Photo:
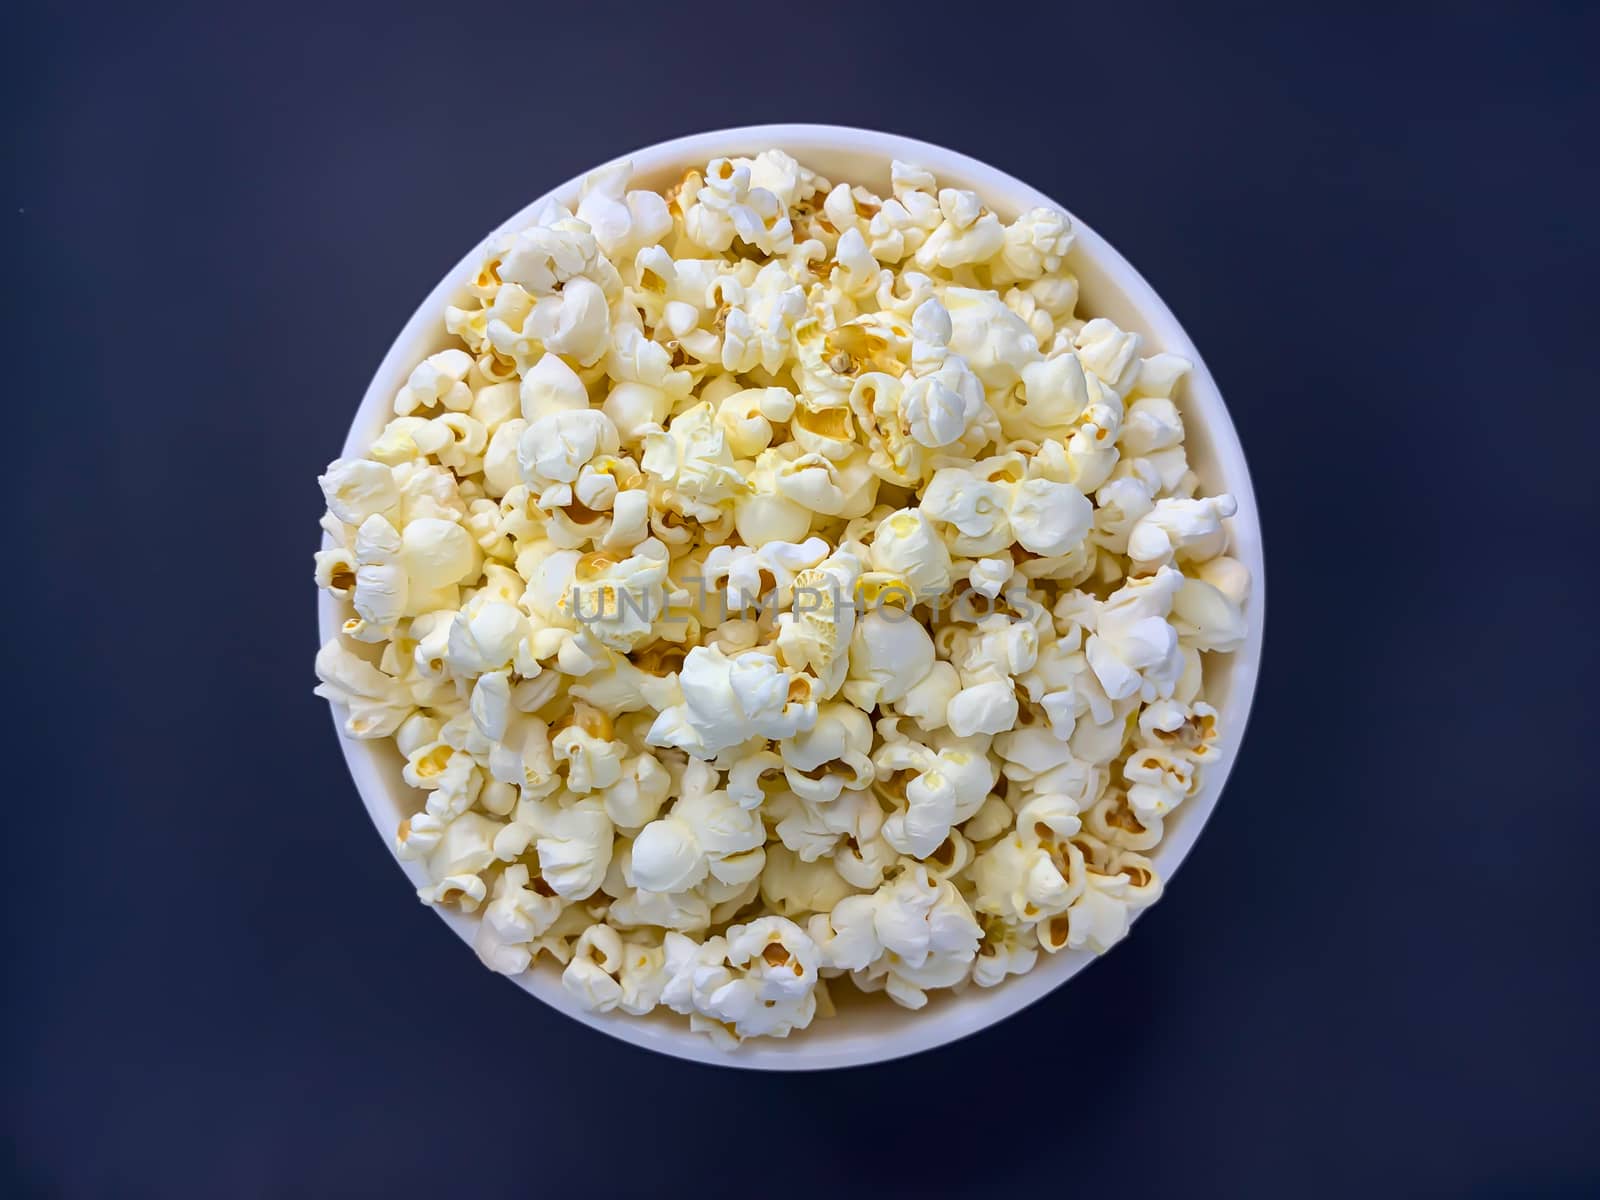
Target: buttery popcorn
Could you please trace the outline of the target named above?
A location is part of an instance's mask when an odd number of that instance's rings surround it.
[[[1175,396],[1190,365],[1104,318],[1079,315],[1070,219],[1043,207],[1009,220],[911,164],[894,163],[889,194],[822,178],[776,149],[707,163],[661,193],[633,187],[625,161],[591,175],[574,210],[547,204],[529,227],[495,235],[443,324],[453,344],[416,364],[367,456],[333,461],[319,480],[328,509],[314,576],[348,614],[314,666],[350,737],[393,738],[417,801],[395,832],[396,853],[427,872],[421,900],[475,914],[477,954],[491,969],[515,976],[553,959],[574,1002],[597,1012],[674,1012],[721,1045],[794,1034],[833,1013],[829,979],[919,1009],[941,990],[997,986],[1063,949],[1108,950],[1162,889],[1148,855],[1222,749],[1217,711],[1203,700],[1206,657],[1242,645],[1251,578],[1228,551],[1232,496],[1198,494]]]

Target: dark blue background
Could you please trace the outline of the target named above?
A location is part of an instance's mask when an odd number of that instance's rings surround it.
[[[8,16],[13,167],[5,211],[9,272],[6,599],[11,731],[6,796],[9,1193],[76,1196],[683,1194],[910,1191],[920,1194],[1575,1194],[1600,1189],[1593,981],[1597,792],[1593,543],[1596,521],[1597,17],[1524,5],[1228,15],[1196,6],[940,7],[655,5],[649,13],[576,5],[433,5],[415,20],[388,9],[29,7]],[[477,235],[553,184],[631,147],[694,130],[772,119],[881,126],[979,155],[1066,202],[1125,252],[1179,313],[1222,385],[1255,469],[1273,592],[1264,679],[1243,757],[1202,847],[1129,943],[1054,998],[962,1045],[882,1068],[812,1077],[757,1077],[659,1059],[581,1029],[489,974],[408,891],[357,803],[311,674],[317,469],[334,455],[373,367],[416,302]]]

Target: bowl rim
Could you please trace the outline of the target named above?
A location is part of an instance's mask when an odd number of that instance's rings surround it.
[[[988,163],[930,142],[874,130],[826,124],[784,123],[732,127],[681,136],[610,157],[544,193],[479,238],[417,306],[382,358],[352,419],[340,456],[365,457],[380,412],[389,412],[397,375],[402,380],[419,359],[418,346],[437,338],[442,310],[456,296],[494,232],[530,222],[537,211],[552,200],[573,205],[584,178],[608,163],[630,159],[638,176],[776,146],[805,163],[807,153],[845,152],[912,162],[942,179],[955,176],[987,199],[1003,196],[1016,211],[1042,204],[1069,214],[1075,234],[1072,258],[1094,264],[1137,312],[1144,330],[1162,350],[1179,354],[1194,363],[1180,403],[1187,417],[1197,416],[1225,486],[1206,489],[1230,491],[1237,501],[1230,548],[1252,572],[1246,641],[1230,658],[1223,726],[1224,759],[1204,774],[1200,792],[1188,799],[1158,848],[1166,887],[1170,884],[1214,812],[1247,732],[1263,650],[1266,587],[1259,515],[1243,448],[1215,380],[1176,317],[1140,273],[1073,210]],[[891,1032],[838,1037],[822,1033],[832,1022],[817,1023],[787,1039],[755,1039],[730,1052],[719,1048],[674,1013],[671,1022],[585,1011],[560,986],[559,973],[538,967],[510,980],[558,1012],[622,1041],[677,1058],[719,1066],[756,1070],[835,1070],[889,1061],[952,1043],[1006,1019],[1059,988],[1099,956],[1081,950],[1042,956],[1031,971],[979,992],[977,1003],[936,1003],[904,1017]],[[391,835],[393,798],[377,761],[389,739],[361,740],[343,735],[343,708],[328,702],[342,753],[369,816],[395,861],[415,887],[427,882],[420,863],[399,860]],[[337,634],[342,617],[337,599],[317,589],[319,646]],[[478,918],[433,906],[436,913],[471,947]]]

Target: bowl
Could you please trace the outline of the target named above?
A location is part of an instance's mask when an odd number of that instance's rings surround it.
[[[1174,315],[1131,265],[1068,208],[1011,176],[972,158],[932,144],[881,132],[823,125],[781,124],[710,131],[655,144],[626,155],[634,165],[634,186],[664,190],[687,168],[717,158],[780,148],[829,179],[859,183],[888,194],[891,159],[930,168],[941,185],[973,190],[1006,221],[1039,204],[1071,214],[1076,237],[1067,261],[1080,280],[1082,313],[1105,316],[1146,338],[1146,352],[1171,351],[1192,360],[1195,367],[1176,397],[1186,423],[1189,458],[1206,494],[1230,491],[1239,503],[1232,525],[1232,553],[1250,568],[1253,580],[1246,643],[1232,655],[1211,656],[1207,664],[1207,698],[1220,712],[1225,760],[1204,774],[1201,788],[1168,822],[1165,837],[1151,857],[1168,885],[1217,803],[1244,731],[1257,678],[1262,645],[1265,590],[1258,514],[1242,448],[1215,381]],[[559,971],[543,960],[513,982],[545,1003],[593,1029],[642,1047],[684,1059],[748,1069],[814,1070],[881,1062],[938,1047],[993,1025],[1063,985],[1096,957],[1086,950],[1041,954],[1035,969],[992,988],[969,987],[958,996],[939,991],[920,1012],[901,1008],[885,997],[837,987],[838,1013],[784,1039],[755,1039],[727,1052],[689,1030],[687,1018],[663,1009],[644,1017],[583,1011],[561,986]],[[454,266],[416,309],[378,367],[352,422],[342,454],[361,457],[390,415],[393,398],[417,362],[448,344],[441,317],[446,304],[459,303],[483,250],[481,241]],[[401,781],[402,759],[392,742],[356,740],[340,736],[344,755],[363,802],[390,854],[397,822],[418,808],[416,793]],[[501,225],[520,229],[551,198],[576,207],[582,175],[559,185]],[[334,636],[345,617],[344,603],[320,591],[318,617],[321,642]],[[439,915],[471,947],[477,916],[438,909]],[[421,864],[396,860],[415,888],[428,883]],[[486,970],[469,948],[461,960],[461,971]]]

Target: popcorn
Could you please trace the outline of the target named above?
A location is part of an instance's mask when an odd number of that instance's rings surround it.
[[[543,879],[556,895],[568,900],[583,900],[600,888],[612,855],[613,828],[600,801],[591,798],[576,801],[565,808],[542,802],[522,802],[513,825],[532,837]]]
[[[545,353],[523,374],[518,390],[519,415],[529,424],[561,412],[583,412],[589,409],[588,393],[581,378],[558,354]]]
[[[637,547],[649,537],[650,525],[649,496],[642,490],[627,490],[619,493],[612,502],[610,522],[605,530],[594,542],[601,553],[613,556],[623,554]]]
[[[666,584],[671,559],[665,546],[653,538],[639,542],[628,556],[617,562],[599,551],[579,558],[573,566],[571,578],[561,594],[560,609],[603,646],[620,651],[631,651],[649,637],[656,622],[666,610]]]
[[[475,603],[457,613],[449,628],[444,658],[446,663],[458,677],[495,672],[511,663],[519,647],[530,632],[530,625],[526,616],[512,604],[491,601],[486,603]]]
[[[1013,686],[1006,680],[986,680],[963,688],[948,700],[945,718],[952,732],[961,737],[1002,732],[1014,726],[1019,714],[1019,705]]]
[[[653,820],[670,793],[672,782],[670,774],[653,754],[640,754],[622,763],[615,781],[604,789],[603,803],[607,815],[618,829],[637,830]]]
[[[1061,336],[1071,328],[1076,328],[1080,323],[1074,315],[1079,296],[1079,284],[1076,276],[1067,270],[1058,274],[1044,277],[1026,284],[1023,289],[1041,311],[1047,313],[1062,330],[1050,347],[1053,354],[1059,348]]]
[[[1048,311],[1042,307],[1032,292],[1018,287],[1011,287],[1004,292],[1003,300],[1007,307],[1022,320],[1041,348],[1054,346],[1056,337],[1054,320]]]
[[[726,756],[719,762],[726,762],[728,794],[743,808],[758,808],[765,802],[769,784],[781,774],[784,763],[783,757],[769,749],[751,749],[747,747],[732,752],[731,760]]]
[[[901,701],[933,671],[935,664],[935,646],[925,627],[906,611],[885,606],[871,608],[857,619],[851,636],[847,680],[840,691],[852,704],[864,710]]]
[[[432,423],[427,418],[413,417],[398,417],[388,423],[368,451],[370,458],[391,467],[421,457],[425,453],[417,444],[416,437]]]
[[[817,566],[829,555],[830,545],[822,538],[809,538],[803,543],[776,541],[767,542],[757,549],[746,547],[718,546],[709,553],[705,565],[705,583],[714,587],[725,581],[725,602],[730,612],[738,612],[760,601],[770,593],[780,608],[790,601],[797,576],[803,570]]]
[[[405,386],[397,394],[393,408],[398,416],[408,416],[417,411],[441,406],[447,410],[464,411],[470,407],[473,399],[472,392],[465,379],[473,364],[472,357],[460,350],[451,348],[430,356],[413,370]]]
[[[915,164],[893,163],[889,195],[822,179],[780,149],[705,163],[663,194],[632,187],[625,160],[585,179],[574,210],[547,203],[528,228],[495,234],[444,327],[450,344],[415,366],[367,455],[333,460],[319,479],[327,507],[314,575],[342,623],[317,656],[318,694],[334,702],[350,737],[393,737],[416,800],[393,834],[395,853],[427,874],[419,898],[472,915],[475,951],[490,969],[513,975],[559,963],[563,988],[586,1010],[641,1015],[662,1007],[729,1050],[750,1037],[789,1036],[835,1010],[823,977],[916,1009],[937,988],[994,987],[1061,949],[1107,950],[1162,889],[1150,855],[1223,752],[1217,711],[1205,702],[1205,656],[1243,645],[1252,580],[1227,548],[1233,497],[1202,494],[1174,397],[1193,364],[1078,308],[1070,220],[1044,207],[1003,223],[976,193],[944,186]]]
[[[983,746],[975,742],[955,743],[938,750],[910,741],[888,741],[876,755],[873,763],[880,778],[896,780],[893,789],[904,802],[904,809],[885,819],[882,837],[899,853],[918,859],[928,859],[949,838],[952,828],[976,815],[989,794],[997,776]]]
[[[752,488],[734,498],[735,529],[746,546],[758,546],[777,541],[795,543],[805,540],[817,515],[799,499],[794,499],[777,491],[777,474],[786,461],[777,451],[769,449],[760,453],[753,466],[744,472]]]
[[[1011,490],[1004,484],[984,479],[971,469],[962,467],[946,467],[937,472],[924,490],[921,508],[924,514],[947,527],[946,539],[950,552],[967,557],[981,557],[1008,547],[1015,540],[1010,522]]]
[[[1143,457],[1178,446],[1184,439],[1184,428],[1180,414],[1170,399],[1154,397],[1140,397],[1128,405],[1118,441],[1124,453],[1134,457]]]
[[[400,512],[397,526],[426,518],[458,523],[467,513],[457,478],[447,468],[421,465],[415,462],[405,462],[394,468],[394,478],[400,489]]]
[[[942,293],[941,302],[950,315],[951,325],[950,349],[960,356],[988,389],[999,389],[1011,386],[1020,380],[1023,367],[1042,358],[1034,337],[1019,317],[1004,305],[995,293],[953,286]]]
[[[1138,354],[1142,340],[1137,334],[1124,332],[1106,318],[1097,318],[1086,323],[1073,340],[1083,367],[1121,396],[1128,391],[1140,369]]]
[[[788,786],[795,795],[814,804],[834,801],[845,788],[859,790],[868,786],[874,778],[873,762],[868,755],[872,741],[872,725],[865,713],[848,703],[830,702],[819,705],[817,719],[812,727],[781,743],[781,757]]]
[[[723,318],[725,322],[720,358],[721,366],[729,372],[749,372],[758,366],[770,373],[777,371],[791,352],[794,324],[807,313],[804,290],[795,283],[781,264],[770,263],[761,269],[741,303],[728,309]]]
[[[753,651],[730,657],[716,647],[692,648],[684,661],[678,680],[683,702],[663,709],[645,738],[650,745],[677,747],[696,757],[709,758],[754,737],[782,739],[812,727],[816,720],[815,688],[804,677],[782,667],[769,654]]]
[[[1119,856],[1119,873],[1107,876],[1093,871],[1085,871],[1086,887],[1064,917],[1058,917],[1041,926],[1041,945],[1047,950],[1087,948],[1101,954],[1126,935],[1134,913],[1159,898],[1160,885],[1146,859],[1130,853]]]
[[[713,937],[700,944],[678,933],[668,932],[663,941],[666,981],[661,992],[661,1003],[679,1014],[690,1015],[697,1021],[704,1022],[703,1009],[714,989],[731,980],[731,973],[726,970],[726,941],[724,937]],[[723,1027],[720,1032],[724,1038],[733,1041],[732,1031]]]
[[[1038,956],[1038,942],[1032,927],[1020,927],[1000,921],[982,922],[983,938],[972,972],[973,982],[981,987],[992,987],[1002,983],[1009,975],[1024,974],[1033,968]]]
[[[782,150],[771,149],[760,152],[749,165],[751,187],[770,191],[784,208],[792,208],[811,199],[819,188],[827,183]]]
[[[446,884],[459,889],[464,878],[477,876],[495,861],[494,840],[502,824],[476,813],[465,812],[458,815],[446,825],[440,838],[426,859],[427,872],[436,884]],[[479,887],[462,889],[476,894],[476,899],[480,901],[487,892],[479,880]],[[448,902],[436,895],[432,902]]]
[[[660,388],[637,382],[624,381],[616,384],[606,397],[602,411],[618,430],[620,439],[626,445],[636,445],[644,435],[663,425],[671,406],[670,396]]]
[[[806,862],[783,843],[767,846],[765,868],[760,877],[761,898],[780,915],[791,918],[804,914],[828,912],[854,890],[826,857]]]
[[[1109,699],[1115,700],[1137,695],[1148,701],[1170,696],[1182,669],[1177,632],[1166,620],[1185,578],[1178,571],[1164,566],[1154,575],[1129,581],[1098,608],[1096,632],[1085,643],[1086,658]]]
[[[747,1036],[782,1036],[809,1024],[815,1014],[818,952],[814,943],[796,925],[778,916],[730,928],[726,936],[713,938],[700,945],[671,932],[664,941],[666,982],[661,993],[661,1002],[679,1013],[691,1015],[691,1027],[712,1033],[730,1045]]]
[[[882,206],[882,200],[866,189],[852,186],[846,183],[840,183],[829,189],[822,205],[824,216],[841,233],[851,231],[859,233],[866,227],[866,223]]]
[[[367,460],[336,459],[327,466],[326,474],[317,478],[330,513],[345,525],[360,526],[369,516],[389,514],[400,505],[400,493],[392,470],[384,464]]]
[[[412,787],[428,791],[427,812],[451,823],[474,804],[484,780],[476,761],[470,753],[445,741],[441,729],[441,740],[419,748],[409,755],[401,777]]]
[[[483,924],[492,930],[501,946],[524,946],[541,936],[555,923],[563,908],[562,901],[549,893],[542,880],[530,880],[530,869],[525,863],[507,866],[495,882],[492,899],[485,909]],[[505,972],[517,974],[528,965],[526,959],[518,970]]]
[[[530,422],[518,444],[518,461],[523,482],[539,496],[539,503],[545,506],[572,502],[571,484],[579,478],[582,467],[598,455],[616,453],[620,443],[616,428],[604,414],[590,409],[549,413]]]
[[[968,573],[968,580],[973,590],[991,600],[999,596],[1015,572],[1014,560],[1008,558],[983,558],[973,563]]]
[[[500,280],[521,285],[530,295],[542,297],[553,295],[566,285],[581,278],[604,279],[615,271],[604,258],[590,226],[560,208],[546,213],[540,222],[505,239],[497,272]]]
[[[1065,214],[1046,208],[1034,208],[1023,213],[1004,230],[999,255],[999,265],[1004,269],[994,273],[996,283],[1012,280],[1034,280],[1057,271],[1073,240],[1071,225]]]
[[[724,789],[713,789],[715,774],[703,764],[693,764],[684,775],[684,792],[667,815],[646,824],[633,842],[630,883],[646,891],[677,894],[697,886],[711,874],[721,883],[743,883],[759,874],[766,835],[759,814],[736,803]]]
[[[1164,822],[1158,817],[1140,818],[1133,811],[1123,791],[1109,787],[1083,817],[1083,826],[1090,834],[1113,847],[1140,851],[1153,848],[1158,845],[1164,833]]]
[[[946,726],[949,705],[962,687],[959,672],[948,662],[936,661],[928,673],[919,681],[911,686],[899,701],[891,702],[895,712],[913,719],[923,731],[935,730]]]
[[[352,543],[355,571],[351,602],[360,620],[361,630],[346,628],[347,635],[362,641],[380,640],[390,635],[399,620],[408,615],[410,602],[410,580],[400,560],[403,544],[401,536],[383,516],[373,515],[363,521]]]
[[[438,518],[424,517],[407,522],[402,532],[398,558],[405,570],[411,586],[422,591],[436,590],[469,581],[479,573],[481,554],[467,530],[454,522]]]
[[[486,886],[480,877],[469,873],[455,876],[448,876],[431,885],[417,889],[417,896],[423,902],[430,905],[453,906],[465,913],[475,912],[487,894]]]
[[[1049,922],[1053,916],[1066,912],[1085,889],[1082,852],[1067,839],[1077,832],[1076,819],[1069,806],[1056,801],[1043,804],[1031,802],[1018,812],[1014,829],[976,857],[969,872],[975,891],[974,906],[979,913],[996,917],[1013,925],[1027,927]]]
[[[614,973],[620,973],[623,955],[622,937],[607,924],[594,924],[584,931],[573,948],[572,957],[562,975],[562,985],[586,1010],[605,1012],[615,1008],[621,999],[622,989]]]
[[[926,601],[947,591],[951,582],[952,569],[950,552],[935,530],[926,511],[917,508],[899,510],[884,518],[874,529],[868,554],[868,563],[873,570],[885,573],[904,582],[915,601]]]
[[[318,653],[315,670],[321,682],[315,693],[347,709],[344,730],[353,738],[378,738],[390,736],[413,711],[414,705],[408,692],[399,681],[356,656],[335,639],[326,643]]]
[[[881,824],[881,814],[860,809],[851,811],[851,824],[861,832],[847,834],[845,841],[834,849],[832,860],[835,869],[853,887],[860,890],[869,890],[878,887],[897,862],[895,852],[881,836],[881,832],[866,832]]]
[[[659,1005],[666,982],[664,947],[625,941],[621,967],[617,977],[622,991],[616,1006],[622,1011],[631,1015],[642,1015],[651,1011]]]
[[[785,447],[762,453],[775,455],[769,466],[776,492],[785,500],[815,515],[848,519],[864,515],[870,511],[875,501],[879,480],[870,467],[868,451],[860,447],[841,460],[833,460],[820,453],[802,451],[796,442]],[[761,470],[762,462],[758,459],[757,470]]]
[[[1097,492],[1092,539],[1099,545],[1117,554],[1126,554],[1134,527],[1155,508],[1152,491],[1141,478],[1130,476],[1113,479],[1103,484]]]
[[[953,355],[939,356],[929,369],[917,371],[907,384],[897,407],[900,422],[915,442],[928,449],[940,449],[961,441],[986,408],[982,385],[961,359]]]
[[[705,402],[675,416],[664,431],[645,435],[641,466],[660,488],[660,502],[687,518],[704,522],[717,519],[720,507],[750,488],[736,467],[725,433],[716,421],[714,408]]]
[[[1237,560],[1226,556],[1219,556],[1200,564],[1192,574],[1215,587],[1235,608],[1243,608],[1248,601],[1251,589],[1251,579],[1247,568]]]
[[[989,842],[1003,835],[1014,823],[1015,814],[1007,803],[997,795],[991,794],[975,814],[963,827],[963,834],[973,845]]]
[[[717,421],[727,432],[729,448],[736,457],[753,458],[769,446],[774,435],[774,424],[788,421],[794,415],[795,403],[794,393],[780,387],[741,389],[722,400],[717,409]]]
[[[785,787],[764,797],[762,807],[781,844],[795,853],[802,862],[814,862],[831,856],[835,869],[856,887],[875,887],[880,878],[858,882],[860,864],[846,861],[840,854],[853,840],[859,848],[878,842],[883,815],[877,803],[867,792],[845,791],[832,803],[816,804],[795,795]],[[884,844],[883,849],[892,859],[892,851]]]
[[[1167,353],[1159,353],[1140,360],[1140,367],[1135,377],[1132,392],[1142,397],[1170,399],[1179,382],[1194,368],[1192,363],[1178,355]],[[1179,440],[1181,440],[1181,422],[1179,423]]]
[[[1190,794],[1195,784],[1192,763],[1181,753],[1157,745],[1143,747],[1130,754],[1123,767],[1123,775],[1129,784],[1126,795],[1127,803],[1142,822],[1146,823],[1166,816]]]
[[[856,972],[859,981],[882,981],[891,998],[907,1008],[920,1008],[927,1002],[926,988],[951,986],[968,975],[983,933],[954,884],[932,878],[920,864],[870,895],[845,898],[830,914],[812,917],[808,929],[820,951],[823,966]]]
[[[848,650],[855,622],[855,586],[861,566],[854,556],[840,550],[814,567],[804,569],[794,576],[795,601],[792,611],[779,615],[778,650],[789,669],[809,671],[816,679],[815,695],[822,700],[835,694],[843,683],[849,665]]]
[[[1129,531],[1126,551],[1139,571],[1147,572],[1167,563],[1203,562],[1221,554],[1227,543],[1227,533],[1221,522],[1238,510],[1232,495],[1225,493],[1201,499],[1165,498],[1155,501],[1150,511],[1138,519]]]
[[[708,250],[721,251],[731,248],[736,231],[731,215],[731,208],[749,193],[749,167],[737,168],[729,159],[719,159],[708,164],[703,184],[698,173],[691,176],[696,186],[693,198],[685,197],[682,211],[684,236]]]
[[[883,202],[869,222],[869,248],[875,257],[886,263],[899,263],[906,255],[915,253],[943,218],[934,193],[935,181],[929,173],[908,164],[895,163],[892,167],[894,198]]]
[[[488,429],[475,418],[465,413],[447,413],[424,422],[412,431],[411,441],[418,451],[463,474],[476,474],[481,468],[481,459],[487,445]]]
[[[1017,483],[1012,490],[1007,518],[1017,544],[1031,553],[1047,558],[1064,555],[1079,547],[1093,524],[1094,510],[1088,499],[1074,485],[1043,478],[1030,478]]]
[[[609,719],[586,705],[577,705],[575,709],[575,723],[561,730],[551,741],[551,748],[557,762],[567,764],[566,787],[576,795],[586,795],[595,791],[603,791],[617,783],[621,776],[620,747],[610,738],[611,724]]]
[[[860,297],[869,292],[875,291],[878,281],[878,263],[869,250],[865,239],[858,228],[849,228],[840,235],[835,250],[835,259],[837,270],[834,277],[847,296]]]
[[[460,322],[450,322],[447,310],[447,329],[460,329],[460,335],[479,355],[476,366],[480,375],[494,382],[511,382],[537,358],[543,348],[527,329],[527,318],[534,305],[534,297],[516,283],[503,283],[494,289],[490,305]]]
[[[517,450],[528,423],[520,416],[506,420],[496,427],[485,448],[482,467],[483,483],[486,494],[496,500],[504,497],[520,484],[522,478]]]
[[[803,454],[814,455],[830,462],[839,462],[850,458],[857,450],[857,422],[851,408],[831,403],[832,397],[827,397],[829,404],[815,403],[799,406],[791,421],[793,442]],[[861,422],[863,431],[873,428],[869,419]]]
[[[711,925],[711,909],[707,900],[694,892],[674,893],[656,893],[634,888],[624,888],[606,911],[606,921],[614,927],[625,930],[653,928],[688,933],[704,933]]]
[[[665,201],[658,193],[642,190],[624,191],[632,170],[630,161],[620,160],[589,175],[585,180],[576,213],[577,218],[589,226],[600,251],[614,262],[630,260],[640,249],[660,242],[671,229],[671,218]]]
[[[781,917],[771,916],[731,928],[726,936],[728,966],[742,973],[709,995],[705,1014],[732,1026],[736,1037],[786,1036],[791,1030],[808,1026],[815,1011],[815,991],[820,954],[816,945],[797,925]]]
[[[938,206],[944,220],[915,251],[914,262],[925,271],[940,268],[949,269],[982,262],[992,257],[1005,245],[1005,233],[994,214],[984,209],[977,195],[969,191],[945,188],[938,191]]]
[[[1021,367],[1019,383],[1007,392],[995,408],[1005,437],[1038,442],[1070,438],[1080,417],[1089,404],[1088,385],[1081,365],[1075,355],[1068,353],[1029,363]]]
[[[1217,587],[1200,579],[1185,579],[1173,600],[1169,621],[1181,644],[1198,650],[1227,653],[1238,649],[1247,637],[1248,626],[1239,607]]]

